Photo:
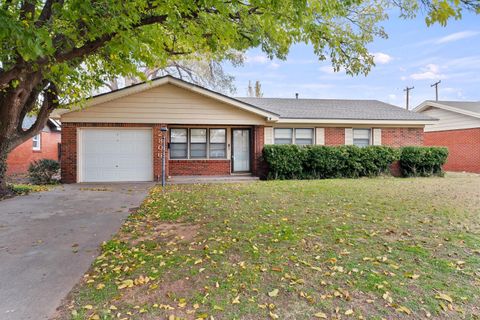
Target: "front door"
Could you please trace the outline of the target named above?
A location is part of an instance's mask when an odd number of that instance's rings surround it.
[[[232,170],[234,172],[250,172],[250,129],[232,129],[232,163],[233,161]]]

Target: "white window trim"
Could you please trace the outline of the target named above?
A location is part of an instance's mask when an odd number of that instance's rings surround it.
[[[275,137],[275,133],[276,129],[287,129],[291,130],[292,134],[292,140],[291,144],[294,145],[296,145],[296,130],[299,129],[308,129],[312,131],[312,144],[310,145],[315,145],[316,143],[316,128],[314,127],[275,127],[277,128],[273,128],[272,141],[273,144],[277,144],[275,142],[276,138]]]
[[[41,133],[38,134],[32,137],[32,150],[37,151],[41,151]],[[35,146],[35,141],[37,144],[37,146]]]
[[[174,127],[170,129],[187,129],[187,158],[171,158],[170,153],[168,158],[173,161],[178,160],[182,161],[187,160],[191,161],[200,160],[229,160],[228,151],[229,147],[228,138],[229,131],[227,127],[188,127],[183,126],[179,127]],[[207,129],[206,144],[206,157],[200,158],[191,158],[191,129]],[[210,157],[210,129],[223,129],[225,132],[225,157],[221,158],[215,157]],[[172,142],[169,143],[172,144]]]
[[[355,130],[368,130],[369,132],[369,141],[368,146],[374,145],[373,144],[373,129],[371,128],[352,128],[352,144],[355,145]]]

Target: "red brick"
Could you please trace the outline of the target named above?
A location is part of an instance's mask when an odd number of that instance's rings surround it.
[[[345,128],[332,127],[328,127],[326,128],[325,129],[325,145],[344,145],[345,143]]]
[[[449,148],[449,155],[446,163],[443,168],[447,171],[463,171],[476,173],[480,173],[480,128],[475,128],[471,129],[467,129],[431,132],[425,132],[425,145],[434,146],[443,146]]]
[[[394,147],[413,146],[423,146],[424,135],[423,128],[396,128],[381,128],[382,138],[382,145]]]
[[[63,156],[61,165],[62,169],[62,181],[65,183],[73,183],[77,181],[77,129],[87,127],[151,127],[153,136],[153,165],[154,181],[161,181],[162,164],[161,161],[162,148],[161,139],[163,134],[159,129],[165,125],[159,124],[124,124],[102,123],[64,123],[62,130],[62,152]],[[229,175],[231,172],[231,161],[226,159],[222,160],[166,160],[166,175]],[[264,142],[264,130],[263,126],[252,126],[252,132],[253,136],[252,141],[252,174],[261,175],[265,169],[261,160],[261,156]],[[166,144],[168,145],[170,135],[166,132]],[[168,148],[166,151],[166,159],[169,159]],[[192,127],[196,125],[186,125],[186,127]]]
[[[42,159],[48,159],[59,160],[58,144],[60,143],[61,137],[60,132],[41,132],[41,150],[35,152],[32,148],[34,142],[30,139],[20,145],[10,152],[7,158],[7,175],[13,175],[26,173],[31,162]]]

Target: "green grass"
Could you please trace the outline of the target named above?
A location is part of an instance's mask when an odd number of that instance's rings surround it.
[[[18,195],[22,195],[31,193],[32,192],[36,192],[45,191],[49,190],[51,186],[43,185],[22,184],[21,184],[12,184],[11,187],[14,193]]]
[[[154,188],[140,209],[130,217],[118,234],[103,246],[101,256],[97,258],[89,272],[68,298],[59,315],[62,319],[122,319],[195,319],[200,318],[231,319],[310,319],[324,315],[328,317],[381,319],[414,318],[475,318],[479,316],[480,286],[480,177],[465,177],[404,179],[382,178],[374,179],[303,181],[273,181],[248,184],[190,185],[172,186],[163,194],[160,188]]]

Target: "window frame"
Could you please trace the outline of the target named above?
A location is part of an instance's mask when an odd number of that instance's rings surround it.
[[[38,133],[32,137],[32,150],[35,151],[41,151],[41,133]]]
[[[285,144],[294,144],[294,129],[292,128],[274,128],[273,136],[274,144],[280,144],[278,145]],[[290,143],[277,143],[276,140],[277,142],[276,134],[277,130],[290,130],[291,134]],[[284,138],[278,138],[281,139],[286,139]]]
[[[302,144],[298,146],[316,145],[315,144],[315,132],[316,128],[314,127],[280,127],[276,128],[273,128],[273,143],[276,144],[280,144],[276,142],[277,138],[275,136],[276,130],[279,129],[286,129],[290,130],[291,134],[291,142],[289,143],[282,143],[285,144],[298,145],[296,141],[296,133],[297,129],[306,129],[311,130],[312,133],[311,144]]]
[[[315,143],[315,129],[313,128],[294,128],[294,144],[297,145],[301,146],[314,145]],[[311,142],[310,144],[298,144],[297,141],[297,136],[296,134],[297,130],[310,130],[311,134],[312,132],[311,139],[310,138]],[[307,139],[301,138],[302,140],[306,140]]]
[[[209,128],[208,131],[208,158],[211,159],[226,159],[227,157],[227,129],[225,128]],[[224,132],[224,136],[225,140],[223,143],[215,142],[211,142],[211,136],[212,138],[211,131],[212,130],[223,130]],[[224,149],[224,156],[222,157],[211,156],[211,146],[214,145],[223,145]]]
[[[170,129],[170,138],[169,142],[170,146],[169,149],[171,152],[171,146],[175,144],[179,144],[186,145],[187,150],[186,157],[172,157],[172,153],[169,151],[169,159],[174,160],[228,160],[228,127],[174,127]],[[187,134],[187,143],[178,143],[172,142],[172,131],[177,129],[181,129],[186,130]],[[197,129],[206,130],[206,143],[192,142],[191,139],[192,136],[191,131]],[[225,134],[225,143],[214,143],[210,142],[211,137],[210,130],[223,130]],[[206,152],[205,157],[192,157],[191,153],[191,146],[196,144],[201,145],[206,144]],[[210,145],[224,145],[224,157],[212,157],[210,154]]]
[[[352,128],[352,143],[354,146],[361,147],[371,146],[373,142],[372,136],[373,134],[373,132],[372,128]],[[355,142],[355,140],[366,140],[364,139],[355,139],[355,131],[360,131],[358,130],[364,131],[368,131],[368,144],[366,145],[360,144],[362,145],[357,145]]]
[[[208,159],[208,152],[209,130],[210,129],[201,127],[203,128],[192,127],[194,128],[189,128],[188,141],[188,150],[187,154],[189,159],[196,159],[194,160],[203,159]],[[192,134],[192,130],[205,130],[205,142],[192,142],[191,140]],[[193,157],[191,152],[192,148],[190,147],[193,145],[204,145],[205,147],[205,156],[199,157]]]
[[[171,128],[170,131],[170,140],[169,154],[169,158],[175,160],[184,160],[189,158],[189,130],[188,128],[180,127],[178,128]],[[172,153],[170,152],[172,148],[171,149],[172,144],[175,145],[186,145],[186,157],[172,157]],[[172,134],[173,130],[186,130],[186,142],[172,142]]]

